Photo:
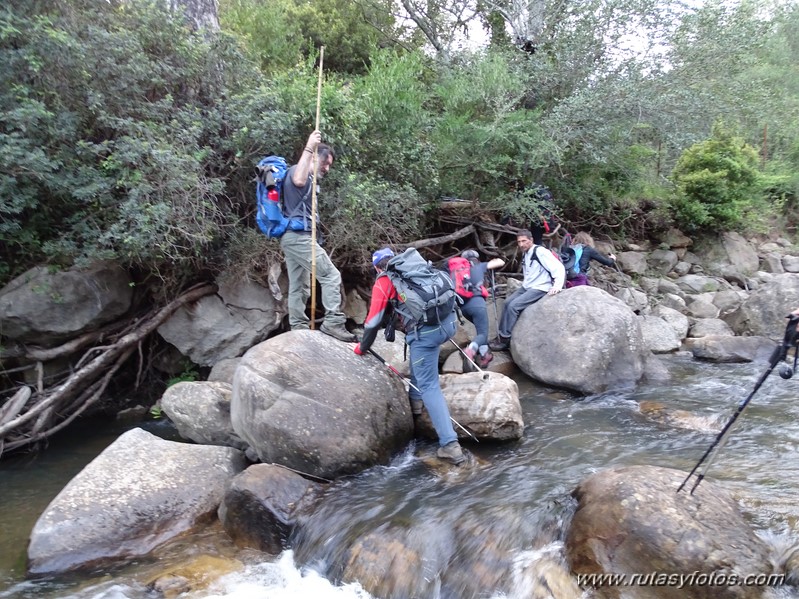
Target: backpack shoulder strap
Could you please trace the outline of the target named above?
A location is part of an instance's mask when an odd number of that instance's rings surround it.
[[[554,277],[552,273],[543,263],[538,256],[537,252],[539,248],[544,246],[534,245],[533,248],[533,252],[532,256],[531,261],[533,260],[537,261],[542,268],[547,272],[552,280],[554,280]]]

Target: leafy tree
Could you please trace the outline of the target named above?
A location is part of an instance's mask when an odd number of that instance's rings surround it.
[[[519,186],[532,183],[535,170],[550,163],[552,147],[540,129],[538,113],[523,108],[526,85],[526,74],[507,54],[498,51],[471,56],[456,67],[441,69],[435,92],[440,112],[432,135],[441,179],[440,193],[468,199],[480,199],[489,207],[501,207]]]
[[[249,54],[260,66],[265,73],[269,73],[294,66],[300,61],[305,43],[298,20],[298,10],[294,0],[271,0],[267,3],[254,0],[222,0],[219,4],[220,25],[223,29],[240,36]]]
[[[240,35],[254,60],[260,63],[263,71],[272,74],[295,67],[298,63],[316,54],[321,46],[325,46],[324,66],[327,71],[361,73],[368,66],[370,53],[379,45],[389,45],[394,20],[390,12],[379,10],[366,3],[356,3],[349,0],[272,0],[265,2],[254,0],[221,0],[220,5],[220,21],[224,29]]]

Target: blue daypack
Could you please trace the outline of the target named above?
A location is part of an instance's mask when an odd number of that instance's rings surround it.
[[[566,273],[566,279],[569,280],[576,278],[580,273],[580,261],[583,251],[583,244],[576,244],[574,245],[563,248],[561,252],[561,261],[563,262]]]
[[[257,205],[256,222],[261,231],[269,238],[279,238],[288,230],[303,230],[303,222],[285,216],[283,209],[282,192],[283,183],[289,168],[284,158],[279,156],[268,156],[259,161],[256,167],[256,191]]]

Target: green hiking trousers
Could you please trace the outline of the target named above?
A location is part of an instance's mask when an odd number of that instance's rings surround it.
[[[309,328],[309,318],[306,314],[307,302],[311,295],[310,284],[312,253],[312,242],[311,235],[304,232],[286,231],[280,239],[280,245],[285,257],[289,281],[288,303],[289,323],[292,330]],[[321,286],[321,301],[325,311],[324,323],[327,327],[342,326],[346,323],[346,317],[341,310],[341,276],[323,248],[317,242],[315,245],[316,279]]]

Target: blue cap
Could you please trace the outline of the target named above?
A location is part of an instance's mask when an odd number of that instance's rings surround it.
[[[390,248],[386,247],[373,252],[372,259],[373,266],[377,266],[378,263],[385,258],[395,256],[394,252]]]

